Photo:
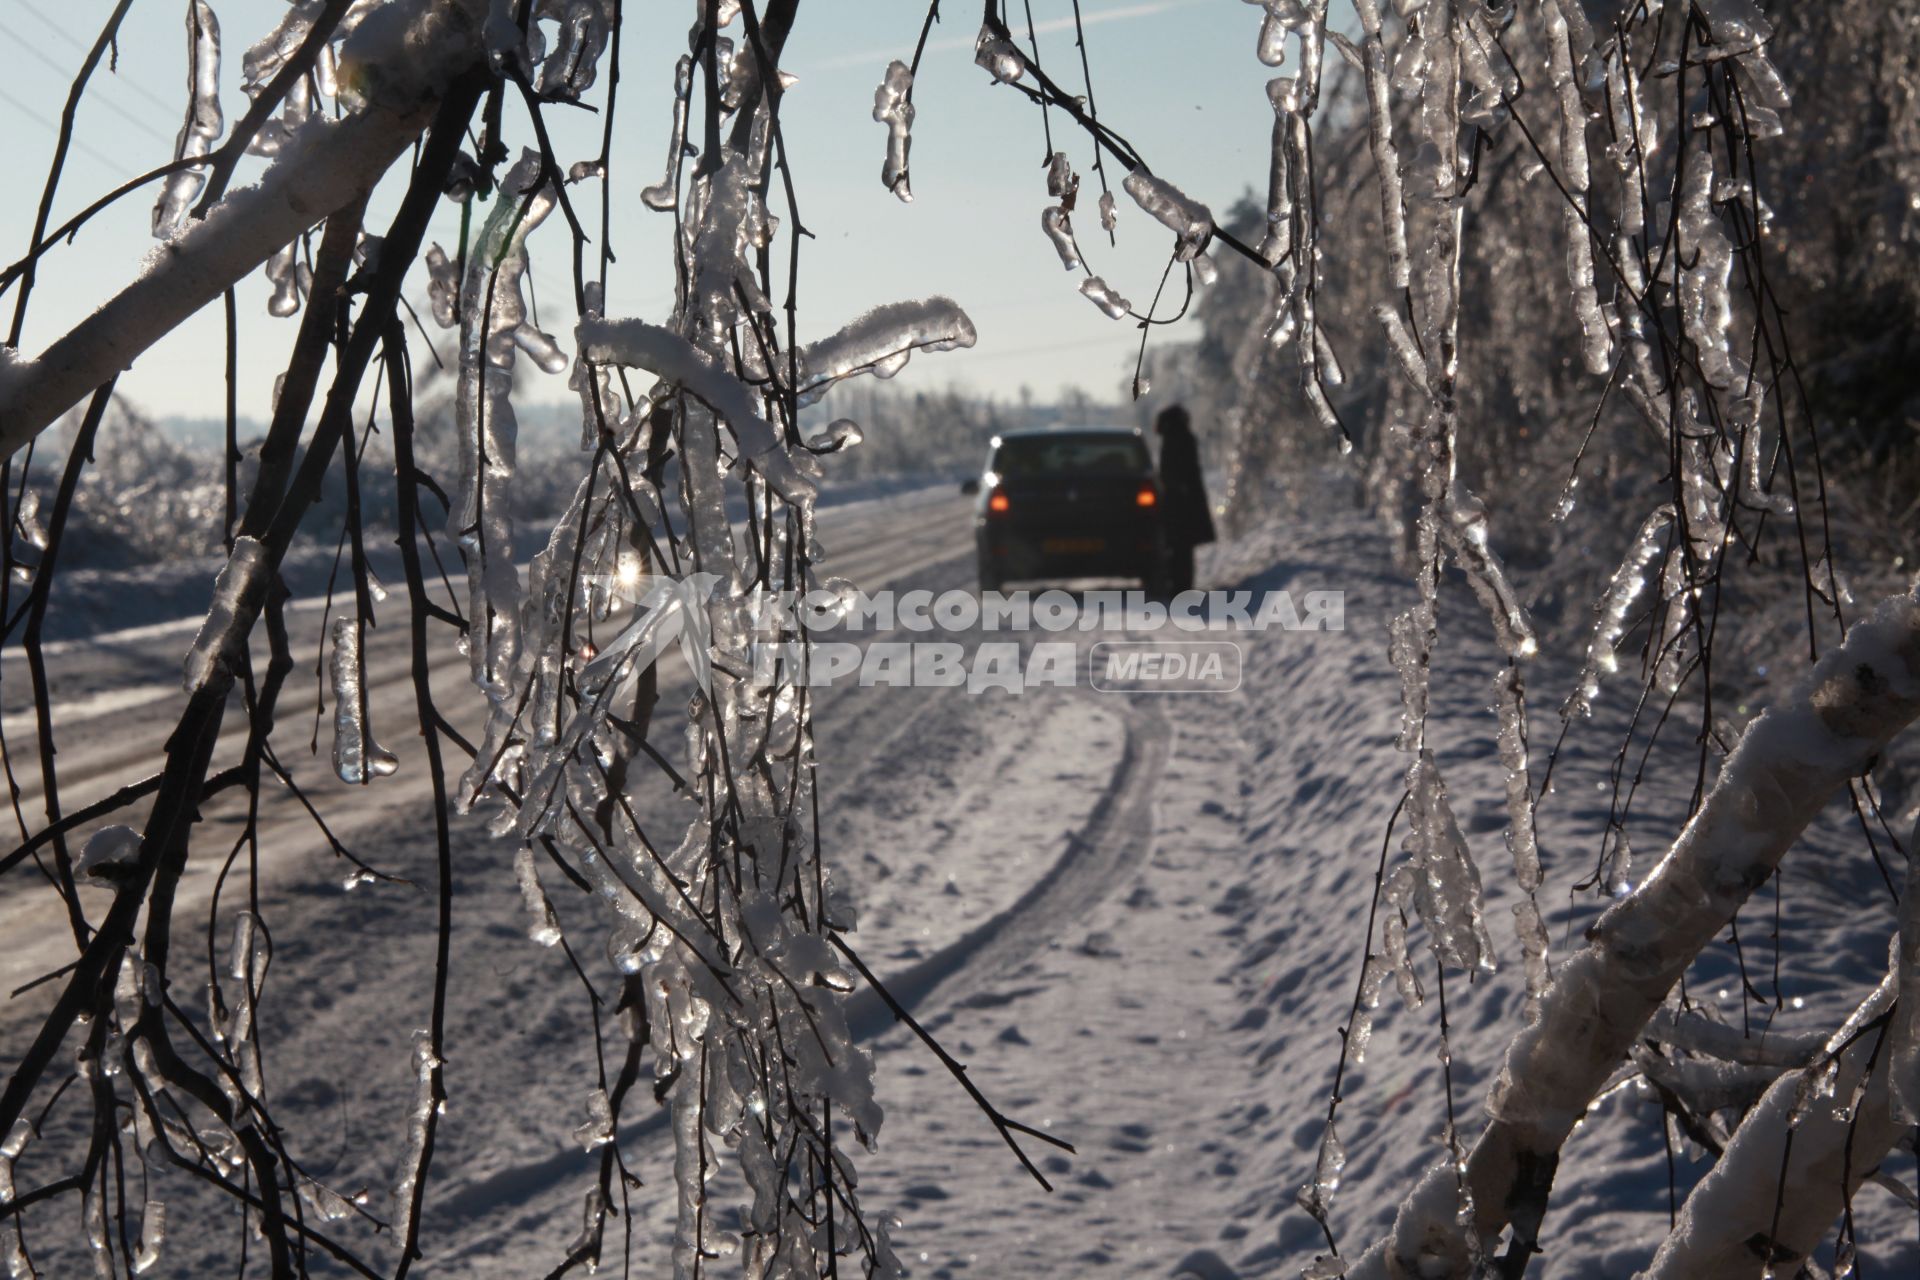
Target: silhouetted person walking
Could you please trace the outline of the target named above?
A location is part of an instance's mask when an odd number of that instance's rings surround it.
[[[1189,415],[1183,407],[1176,405],[1162,409],[1155,421],[1155,431],[1162,438],[1158,466],[1163,499],[1162,524],[1167,549],[1169,587],[1176,593],[1194,587],[1194,547],[1216,540],[1204,484],[1196,439],[1191,429]]]

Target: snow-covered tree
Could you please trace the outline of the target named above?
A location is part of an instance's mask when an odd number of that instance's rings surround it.
[[[301,0],[240,66],[252,105],[230,128],[219,109],[224,47],[206,0],[188,9],[190,102],[174,160],[107,198],[155,190],[154,231],[165,245],[72,330],[36,353],[20,349],[38,268],[95,210],[49,225],[70,144],[71,109],[24,257],[3,275],[14,317],[0,353],[0,446],[10,507],[0,626],[20,629],[35,707],[43,811],[0,860],[0,875],[36,866],[66,908],[73,963],[0,1096],[0,1253],[22,1275],[41,1213],[78,1204],[96,1269],[151,1266],[166,1246],[164,1201],[119,1183],[129,1157],[173,1166],[242,1204],[275,1276],[324,1254],[357,1273],[406,1275],[418,1254],[437,1126],[449,1098],[443,1064],[455,812],[476,812],[513,843],[533,942],[573,954],[547,892],[557,877],[598,903],[623,984],[611,1032],[630,1069],[581,1083],[588,1121],[578,1136],[602,1155],[583,1230],[555,1272],[610,1260],[621,1148],[643,1063],[669,1113],[676,1157],[675,1275],[893,1275],[899,1271],[879,1215],[862,1211],[850,1153],[881,1121],[866,1054],[852,1041],[845,996],[872,977],[818,841],[810,692],[801,670],[762,686],[746,679],[753,587],[814,593],[830,610],[852,584],[821,577],[810,555],[820,458],[859,442],[840,421],[810,437],[801,410],[859,374],[972,344],[974,327],[954,303],[878,299],[870,312],[817,325],[798,306],[805,234],[782,131],[783,55],[798,0],[701,0],[677,66],[665,171],[642,201],[672,219],[673,306],[665,316],[607,314],[621,0]],[[1493,964],[1494,931],[1425,725],[1449,565],[1462,572],[1504,664],[1494,673],[1509,845],[1521,902],[1514,933],[1532,1004],[1478,1132],[1443,1130],[1446,1157],[1410,1190],[1392,1234],[1350,1265],[1332,1228],[1343,1155],[1338,1088],[1302,1203],[1327,1228],[1315,1275],[1520,1275],[1536,1245],[1561,1146],[1595,1096],[1636,1054],[1723,1059],[1732,1051],[1668,998],[1686,965],[1772,872],[1815,812],[1920,713],[1920,602],[1902,595],[1856,620],[1828,537],[1821,403],[1807,388],[1784,297],[1834,273],[1910,301],[1899,257],[1818,252],[1779,230],[1788,209],[1796,237],[1840,203],[1800,181],[1781,197],[1768,160],[1795,127],[1789,82],[1801,64],[1870,117],[1844,146],[1885,166],[1865,224],[1878,244],[1912,233],[1912,4],[1773,16],[1749,0],[1258,0],[1252,54],[1281,69],[1263,104],[1273,121],[1268,191],[1250,217],[1225,219],[1159,174],[1099,113],[1082,79],[1055,78],[1009,6],[988,0],[974,60],[998,88],[1030,98],[1091,148],[1078,172],[1063,143],[1034,211],[1094,311],[1141,330],[1135,396],[1151,397],[1153,328],[1205,296],[1206,341],[1191,358],[1222,394],[1236,442],[1236,514],[1255,521],[1281,473],[1318,451],[1357,454],[1373,503],[1399,530],[1413,598],[1394,624],[1406,797],[1399,860],[1383,864],[1346,1047],[1358,1051],[1387,978],[1419,1002],[1411,939],[1425,933],[1435,965],[1465,973]],[[292,785],[272,745],[293,659],[281,567],[330,483],[352,600],[333,620],[333,758],[340,779],[367,786],[393,771],[368,704],[367,631],[382,608],[406,627],[437,849],[439,955],[429,1019],[412,1046],[416,1093],[384,1200],[358,1200],[328,1185],[274,1117],[257,1038],[271,924],[252,908],[215,910],[201,975],[176,936],[175,894],[215,794]],[[244,470],[234,441],[219,479],[226,563],[184,667],[184,707],[156,768],[101,802],[62,810],[40,633],[120,371],[256,269],[274,282],[273,312],[300,317],[270,425]],[[1797,1266],[1920,1108],[1910,879],[1889,978],[1806,1061],[1794,1062],[1739,1125],[1654,1264],[1656,1275]],[[1638,635],[1651,701],[1698,709],[1700,784],[1689,822],[1635,883],[1623,831],[1610,830],[1601,882],[1621,895],[1576,953],[1554,962],[1540,901],[1534,809],[1540,782],[1526,692],[1544,641],[1572,639],[1580,686],[1556,709],[1574,725]],[[1802,684],[1736,723],[1716,709],[1713,654],[1744,565],[1783,539],[1810,660]],[[562,511],[522,578],[513,550],[520,357],[566,371],[580,402],[582,450]],[[406,298],[424,280],[433,322],[456,335],[452,474],[436,478],[417,447],[414,359]],[[1614,526],[1618,569],[1562,586],[1598,597],[1589,626],[1537,622],[1524,584],[1553,577],[1549,516]],[[875,71],[880,183],[909,199],[914,84],[937,2],[910,56]],[[1171,237],[1166,273],[1149,292],[1095,271],[1099,232],[1124,217]],[[678,768],[648,745],[663,708],[654,660],[684,637],[699,674]],[[390,598],[368,570],[362,472],[388,462],[405,588]],[[457,643],[483,701],[485,732],[470,742],[435,704],[429,653]],[[90,1112],[68,1173],[15,1186],[13,1163],[64,1106]],[[643,774],[694,798],[697,814],[671,844],[645,832],[628,799]],[[528,244],[547,242],[575,322],[559,336],[541,330],[530,301]],[[752,1199],[732,1241],[709,1212],[707,1181],[724,1148]],[[57,484],[15,484],[46,429],[80,406]],[[548,118],[584,101],[605,119],[597,154],[554,149]],[[1573,460],[1539,519],[1501,523],[1520,491]],[[1862,80],[1818,61],[1871,37],[1883,69]],[[74,103],[112,46],[126,3],[110,15],[71,90]],[[1852,455],[1900,454],[1900,428],[1867,423]],[[1023,1164],[1025,1138],[1048,1139],[974,1095]],[[229,716],[243,719],[239,762],[215,769],[215,745]],[[464,590],[436,591],[442,535],[465,569]],[[442,200],[461,207],[457,244],[427,244]],[[90,919],[76,885],[110,886],[111,905]],[[376,187],[402,190],[385,224],[369,223]]]
[[[861,1211],[849,1152],[879,1132],[868,1057],[850,1038],[843,1003],[865,969],[843,935],[853,922],[820,857],[805,658],[770,684],[751,680],[749,588],[840,595],[845,584],[817,577],[809,551],[818,454],[858,441],[840,427],[804,440],[798,411],[841,380],[975,341],[971,322],[951,301],[889,302],[837,329],[801,331],[790,282],[783,326],[772,267],[785,165],[779,60],[798,6],[703,3],[679,66],[667,172],[643,202],[675,223],[672,314],[648,319],[605,316],[609,203],[591,236],[577,207],[614,164],[612,123],[623,10],[615,0],[528,4],[458,0],[298,3],[239,60],[252,108],[228,131],[219,106],[224,46],[212,7],[196,0],[189,14],[192,99],[175,161],[116,195],[158,186],[153,225],[167,252],[70,332],[34,356],[17,349],[40,260],[81,224],[46,225],[71,136],[64,132],[28,253],[12,271],[13,343],[0,358],[0,428],[13,455],[80,401],[87,403],[45,517],[22,509],[14,526],[37,550],[9,556],[39,712],[44,818],[3,863],[16,876],[37,860],[70,913],[76,954],[54,1007],[0,1094],[6,1171],[46,1123],[76,1046],[93,1133],[61,1179],[6,1189],[0,1255],[25,1275],[39,1216],[68,1198],[82,1203],[96,1268],[110,1273],[131,1221],[141,1270],[162,1254],[168,1214],[151,1185],[130,1200],[107,1194],[127,1156],[176,1166],[241,1201],[274,1275],[303,1274],[319,1254],[371,1275],[366,1225],[378,1227],[393,1275],[413,1265],[445,1086],[444,1044],[453,813],[478,810],[521,848],[517,870],[538,945],[566,945],[542,876],[571,877],[604,904],[614,963],[625,976],[617,1028],[670,1111],[680,1179],[675,1272],[698,1275],[724,1244],[706,1206],[705,1173],[730,1146],[754,1198],[740,1264],[752,1275],[897,1272],[880,1218]],[[340,529],[350,598],[331,626],[332,761],[343,782],[371,786],[394,769],[368,701],[366,640],[378,610],[406,619],[439,857],[440,941],[430,1020],[412,1046],[417,1087],[390,1196],[369,1200],[323,1185],[296,1137],[274,1121],[255,1009],[273,950],[259,907],[214,909],[202,980],[177,955],[173,901],[206,802],[221,791],[294,783],[276,761],[272,737],[292,658],[279,569],[332,475],[345,478]],[[277,315],[303,314],[266,433],[247,471],[227,467],[226,566],[184,668],[185,706],[156,773],[79,812],[60,811],[39,636],[80,481],[97,453],[117,374],[184,319],[264,268]],[[515,367],[522,354],[550,373],[571,368],[584,441],[569,500],[523,580],[515,562]],[[404,287],[424,269],[433,320],[458,335],[452,464],[445,486],[421,467]],[[581,1084],[589,1120],[580,1141],[603,1154],[581,1238],[559,1269],[600,1263],[635,1072]],[[389,441],[405,593],[392,603],[368,570],[360,471],[378,459],[355,417],[365,410]],[[681,726],[690,752],[678,770],[646,743],[658,702],[653,662],[677,632],[697,638],[700,684]],[[575,326],[563,341],[537,328],[528,302],[527,242],[551,219],[568,224]],[[488,712],[482,737],[469,742],[433,702],[429,649],[458,643]],[[655,845],[628,803],[643,770],[697,796],[697,815],[676,841]],[[552,150],[546,116],[583,102],[599,87],[608,124],[601,154],[569,163]],[[441,524],[467,569],[459,597],[435,592]],[[448,199],[464,209],[458,245],[424,244],[430,213]],[[246,718],[242,760],[216,772],[210,762],[224,719]],[[369,193],[389,178],[405,188],[388,224],[369,224]],[[72,90],[80,98],[127,10],[110,16]],[[111,906],[91,919],[75,889],[78,879],[113,885]],[[177,1003],[204,980],[208,1010],[190,1015]],[[68,834],[129,817],[73,849]],[[234,182],[250,155],[266,159],[250,186]],[[743,502],[751,537],[736,540],[730,512]],[[804,234],[787,184],[786,235]],[[644,605],[615,619],[623,594]]]

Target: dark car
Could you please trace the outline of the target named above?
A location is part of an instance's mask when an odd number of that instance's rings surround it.
[[[1151,590],[1160,590],[1165,580],[1165,557],[1159,514],[1161,497],[1150,450],[1138,430],[1121,428],[1084,428],[1009,432],[995,438],[983,477],[962,487],[977,496],[975,519],[980,588],[989,591],[1015,580],[1110,577],[1136,578]]]

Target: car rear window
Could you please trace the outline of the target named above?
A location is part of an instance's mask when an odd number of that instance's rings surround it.
[[[1137,474],[1151,470],[1151,461],[1143,441],[1135,437],[1122,436],[1110,437],[1023,437],[1003,440],[993,458],[991,469],[1000,476],[1014,478],[1056,475],[1098,475]]]

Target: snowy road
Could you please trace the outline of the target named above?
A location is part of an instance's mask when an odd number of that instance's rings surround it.
[[[1103,695],[1086,687],[972,694],[955,688],[825,689],[816,710],[825,849],[861,909],[855,945],[1006,1113],[1072,1141],[1075,1154],[1030,1148],[1055,1190],[1033,1185],[942,1066],[865,996],[856,1022],[873,1052],[886,1125],[859,1165],[863,1203],[901,1219],[893,1238],[914,1277],[1175,1277],[1234,1280],[1295,1275],[1325,1242],[1292,1193],[1310,1174],[1366,938],[1372,885],[1407,764],[1385,622],[1411,598],[1368,517],[1328,507],[1207,556],[1201,570],[1213,585],[1344,590],[1346,631],[1269,633],[1246,642],[1246,683],[1235,694],[1178,699]],[[457,844],[447,1111],[428,1197],[422,1275],[503,1280],[545,1275],[567,1253],[598,1161],[571,1139],[599,1077],[590,1000],[562,954],[532,945],[507,846],[464,823]],[[427,1019],[435,909],[431,890],[397,883],[341,888],[346,871],[296,810],[271,815],[260,903],[277,941],[263,1013],[269,1090],[312,1174],[381,1208],[402,1143],[411,1033]],[[1499,1054],[1523,1014],[1489,677],[1498,665],[1471,600],[1448,599],[1429,732],[1486,887],[1499,972],[1471,983],[1449,974],[1443,1043],[1432,960],[1415,925],[1427,1003],[1405,1010],[1389,988],[1365,1063],[1350,1063],[1339,1120],[1349,1160],[1331,1218],[1344,1252],[1356,1252],[1387,1226],[1398,1199],[1435,1157],[1448,1110],[1472,1133]],[[1831,809],[1787,862],[1780,899],[1749,905],[1743,951],[1717,943],[1688,973],[1688,990],[1715,1016],[1758,1035],[1826,1027],[1880,976],[1891,914],[1880,881],[1842,807]],[[1676,1136],[1670,1161],[1657,1105],[1623,1076],[1566,1148],[1533,1277],[1610,1280],[1644,1267],[1680,1198],[1706,1169]],[[1603,903],[1575,886],[1590,874],[1609,813],[1609,771],[1632,700],[1620,689],[1569,740],[1540,813],[1553,956],[1564,957]],[[964,503],[942,489],[823,515],[831,566],[865,588],[970,586]],[[362,791],[326,781],[325,760],[299,761],[359,856],[429,887],[433,854],[413,815],[419,770],[392,709],[376,725],[402,772]],[[639,1090],[620,1147],[643,1184],[623,1191],[608,1240],[632,1228],[635,1275],[663,1275],[673,1202],[670,1151]],[[156,749],[168,702],[115,712],[63,748],[80,800]],[[181,636],[62,653],[77,698],[172,681]],[[27,904],[20,879],[0,886],[1,963],[13,985],[62,961],[61,917]],[[1644,873],[1692,787],[1688,742],[1649,759],[1632,810]],[[1873,1185],[1855,1200],[1859,1238],[1878,1275],[1914,1274],[1913,1210]],[[615,992],[596,907],[552,875],[547,886],[577,955],[603,993]],[[177,1234],[155,1275],[233,1274],[237,1229]],[[1531,673],[1538,736],[1558,731],[1553,709],[1574,673],[1544,667]],[[0,1062],[15,1053],[48,987],[11,1001],[0,1023]],[[53,1132],[20,1162],[22,1186],[48,1175],[64,1137]],[[179,1221],[194,1221],[195,1191],[157,1170]],[[48,1275],[81,1274],[84,1264],[43,1238]],[[209,871],[195,871],[183,919],[204,915]],[[451,660],[435,690],[456,705],[465,673]],[[665,831],[681,816],[658,796],[642,816]],[[354,1226],[344,1234],[377,1255],[385,1244]],[[723,1172],[714,1204],[743,1195]]]
[[[199,626],[196,617],[46,644],[50,692],[56,710],[58,778],[62,811],[71,813],[157,770],[181,703],[180,661]],[[404,762],[397,776],[365,789],[348,788],[330,776],[331,721],[316,720],[314,695],[320,678],[313,665],[326,617],[323,598],[291,601],[286,612],[297,666],[282,697],[278,738],[283,764],[311,794],[333,834],[357,852],[357,835],[403,814],[420,812],[429,793],[419,739],[411,732],[413,712],[406,616],[398,600],[381,611],[387,625],[369,632],[366,654],[370,702],[375,732]],[[964,508],[944,491],[926,491],[903,498],[858,504],[824,514],[821,534],[858,547],[840,571],[878,584],[913,574],[957,554],[967,536]],[[0,935],[46,939],[46,947],[12,946],[0,958],[0,990],[9,991],[66,961],[58,931],[46,926],[62,918],[40,896],[11,892],[0,900]],[[19,653],[6,653],[4,733],[27,821],[44,814],[29,685]],[[262,804],[264,872],[275,872],[283,861],[327,846],[306,811],[282,790]],[[431,655],[435,700],[462,731],[476,737],[481,717],[461,656],[445,645]],[[237,761],[246,735],[237,692],[213,765],[214,771]],[[181,892],[184,904],[205,903],[210,885],[205,863],[190,864]],[[217,828],[242,821],[237,797],[223,797],[207,807],[206,820]],[[317,752],[288,751],[304,730],[316,734]],[[338,879],[354,870],[341,862]]]
[[[1087,941],[1073,930],[1147,857],[1153,834],[1152,802],[1171,734],[1163,715],[1078,688],[972,697],[963,689],[862,689],[850,684],[823,690],[816,713],[827,841],[860,903],[862,954],[919,1013],[956,1007],[1049,946]],[[415,883],[342,887],[353,867],[333,855],[306,813],[282,794],[263,806],[258,894],[277,941],[264,1009],[270,1090],[291,1127],[325,1135],[321,1150],[300,1153],[329,1185],[381,1194],[390,1180],[408,1088],[407,1049],[412,1028],[424,1023],[432,966],[431,857],[417,818],[426,791],[417,742],[400,731],[410,713],[402,628],[389,623],[368,646],[375,732],[402,758],[399,773],[361,790],[332,781],[325,757],[288,759],[336,836],[371,866]],[[458,832],[453,995],[448,1035],[450,1104],[428,1205],[428,1269],[437,1274],[518,1276],[544,1270],[566,1247],[593,1161],[569,1140],[597,1078],[588,998],[561,956],[529,944],[508,850],[467,823]],[[60,740],[62,800],[68,812],[153,769],[175,710],[178,656],[194,627],[168,624],[52,648],[56,701],[76,713]],[[842,550],[829,567],[868,588],[966,589],[972,584],[967,504],[943,488],[822,514],[820,540]],[[0,980],[10,992],[63,965],[73,946],[52,897],[17,878],[0,901]],[[605,991],[618,990],[600,953],[597,912],[558,882],[550,887],[578,954]],[[12,999],[0,1019],[0,1062],[18,1053],[58,986],[45,982]],[[234,1241],[212,1238],[173,1246],[160,1274],[199,1275],[223,1262]],[[176,916],[205,920],[220,865],[210,856],[189,867]],[[450,709],[467,704],[464,662],[449,652],[435,667],[435,695]],[[313,709],[308,686],[291,683],[282,722],[296,741]],[[893,1025],[883,1005],[868,995],[855,1017],[863,1037],[878,1037]],[[656,795],[641,813],[659,831],[685,820],[670,798]],[[213,831],[240,829],[239,806],[216,800],[203,819]],[[223,890],[222,917],[246,896],[244,859]],[[290,612],[295,637],[319,632],[317,607]],[[1013,1098],[1000,1101],[1025,1119],[1042,1100]],[[641,1149],[659,1145],[644,1123],[628,1139]],[[31,777],[22,777],[28,813],[40,803]],[[215,765],[238,752],[239,734],[229,734]],[[459,1252],[441,1258],[432,1241],[459,1240]],[[9,717],[10,743],[31,726]],[[1002,1149],[987,1165],[1000,1174],[1010,1159]],[[914,640],[975,640],[937,633]],[[975,1115],[968,1130],[992,1135]]]

